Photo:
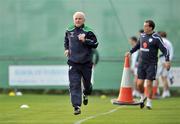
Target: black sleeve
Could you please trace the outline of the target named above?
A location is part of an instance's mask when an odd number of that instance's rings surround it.
[[[157,42],[158,44],[158,46],[161,51],[165,57],[165,60],[168,61],[169,61],[169,52],[167,48],[166,48],[164,43],[162,39],[160,37],[158,38],[159,42]]]
[[[68,50],[69,48],[69,41],[67,32],[66,30],[64,41],[64,46],[65,50]]]
[[[138,50],[139,48],[140,50],[140,41],[139,39],[137,43],[130,51],[131,54]]]
[[[85,37],[85,42],[83,42],[84,44],[92,48],[97,48],[98,44],[97,39],[94,33],[90,31],[90,32],[87,33]]]

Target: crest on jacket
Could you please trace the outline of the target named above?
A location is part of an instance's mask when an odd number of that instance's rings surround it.
[[[74,37],[74,32],[70,32],[70,37]]]

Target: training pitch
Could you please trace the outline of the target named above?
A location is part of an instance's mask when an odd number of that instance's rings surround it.
[[[43,95],[25,94],[22,96],[16,96],[0,95],[0,124],[180,124],[180,98],[178,97],[156,100],[153,101],[153,110],[141,109],[140,110],[139,106],[121,106],[110,104],[110,100],[117,97],[107,97],[93,96],[89,97],[89,104],[86,106],[82,105],[82,113],[79,115],[73,115],[73,109],[70,104],[69,95]],[[21,108],[20,109],[21,105],[28,105],[29,108]]]

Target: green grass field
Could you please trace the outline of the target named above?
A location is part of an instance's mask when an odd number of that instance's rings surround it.
[[[180,98],[176,97],[177,98],[171,98],[160,100],[153,100],[153,110],[141,109],[137,106],[122,106],[113,105],[109,102],[113,97],[107,97],[106,99],[102,99],[98,96],[93,96],[89,97],[89,106],[82,106],[82,111],[81,115],[76,115],[78,116],[73,115],[73,109],[70,104],[69,95],[26,95],[26,94],[22,96],[17,96],[11,97],[7,95],[0,95],[0,124],[180,124]],[[27,104],[31,107],[27,109],[22,109],[19,107],[23,104]]]

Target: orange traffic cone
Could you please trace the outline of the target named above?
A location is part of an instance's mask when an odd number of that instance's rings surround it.
[[[140,102],[136,102],[133,100],[132,91],[133,84],[131,83],[130,82],[130,70],[129,57],[125,57],[125,60],[123,72],[121,83],[120,91],[119,94],[118,99],[114,99],[111,101],[113,104],[124,105],[138,105],[142,104]]]

